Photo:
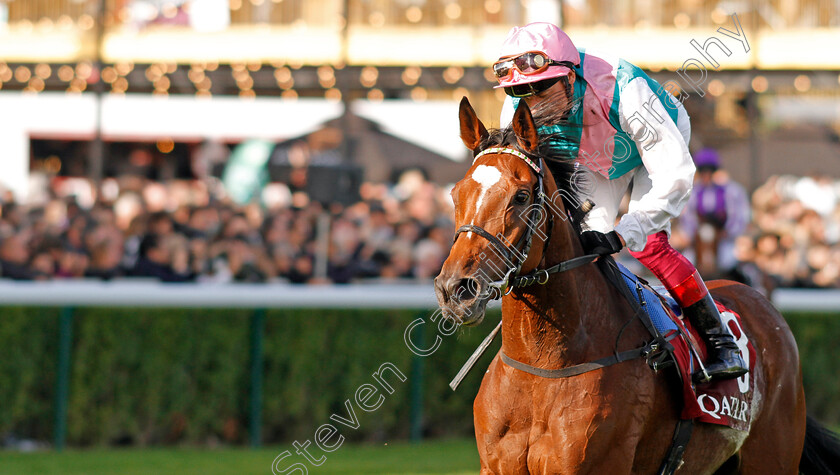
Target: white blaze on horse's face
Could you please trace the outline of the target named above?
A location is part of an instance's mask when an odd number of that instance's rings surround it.
[[[500,171],[495,166],[479,165],[474,169],[471,178],[479,184],[481,188],[475,207],[471,224],[475,225],[474,221],[483,203],[484,198],[488,192],[500,179],[502,175]],[[472,232],[467,232],[467,238],[472,238]]]

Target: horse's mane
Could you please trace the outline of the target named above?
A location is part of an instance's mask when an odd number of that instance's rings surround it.
[[[576,174],[575,157],[565,145],[576,139],[563,133],[539,133],[538,154],[526,152],[519,146],[512,125],[506,127],[488,130],[488,136],[482,141],[476,153],[489,147],[502,146],[515,149],[538,162],[539,158],[543,158],[556,183],[559,193],[577,231],[580,232],[580,222],[587,211],[581,209],[581,202],[582,198],[578,196],[583,175]],[[568,131],[570,125],[567,119],[567,111],[572,107],[539,107],[534,110],[534,122],[538,129],[552,125],[560,125]]]

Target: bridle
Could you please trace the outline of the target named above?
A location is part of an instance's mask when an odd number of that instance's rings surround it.
[[[600,256],[596,254],[590,254],[569,259],[549,268],[536,270],[526,275],[519,275],[532,247],[534,233],[534,229],[545,208],[544,176],[545,164],[544,158],[540,157],[538,164],[519,150],[509,147],[491,147],[477,154],[473,160],[473,164],[481,157],[490,153],[512,155],[525,161],[537,175],[537,194],[528,216],[526,231],[513,246],[503,243],[504,236],[500,234],[496,237],[480,226],[472,224],[463,225],[456,230],[453,242],[464,232],[473,232],[489,241],[492,246],[503,256],[506,263],[513,264],[500,280],[488,283],[488,287],[499,291],[494,294],[494,298],[498,298],[509,293],[516,287],[523,287],[536,284],[545,285],[548,281],[551,274],[568,270],[590,263]],[[550,242],[553,225],[553,214],[549,208],[546,219],[545,246]]]

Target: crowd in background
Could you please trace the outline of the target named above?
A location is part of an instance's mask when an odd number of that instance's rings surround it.
[[[834,288],[840,287],[840,180],[836,181],[824,176],[811,176],[799,177],[783,175],[771,177],[751,194],[745,214],[749,219],[736,235],[723,238],[727,246],[719,248],[729,254],[718,260],[718,271],[712,278],[729,278],[748,283],[765,292],[775,287]],[[671,240],[675,248],[681,249],[692,261],[696,257],[693,249],[694,243],[686,228],[696,229],[696,224],[686,227],[686,222],[694,221],[685,218],[688,207],[681,219],[674,222]]]
[[[219,183],[195,180],[155,181],[134,176],[106,180],[97,194],[85,179],[54,179],[45,184],[39,198],[25,205],[17,204],[8,192],[0,198],[0,275],[5,278],[25,280],[80,278],[113,279],[129,277],[151,278],[169,282],[241,282],[344,283],[373,279],[431,279],[437,274],[450,246],[453,233],[452,208],[447,189],[426,181],[420,172],[408,172],[395,184],[363,183],[359,202],[348,206],[324,205],[309,201],[302,191],[292,192],[279,183],[268,186],[261,204],[236,205],[226,197]],[[752,194],[752,220],[745,233],[736,239],[735,252],[739,262],[752,264],[772,278],[777,286],[810,287],[840,287],[840,183],[823,177],[802,177],[774,176]],[[328,239],[318,232],[328,228]]]
[[[788,287],[840,287],[840,182],[824,176],[795,177],[791,176],[777,176],[771,178],[752,194],[753,232],[737,240],[736,252],[741,260],[754,262],[762,270],[773,277],[777,286]]]
[[[451,207],[441,189],[424,180],[419,172],[406,173],[397,185],[365,183],[360,189],[362,200],[349,206],[324,206],[280,185],[266,189],[267,200],[261,204],[237,205],[227,198],[219,183],[194,180],[178,180],[165,183],[132,176],[106,180],[98,194],[85,179],[58,179],[44,189],[40,202],[18,206],[8,193],[3,197],[0,219],[0,276],[22,280],[142,277],[171,282],[254,282],[285,281],[294,283],[347,282],[363,279],[433,279],[446,256],[453,231]],[[328,229],[328,239],[320,239],[319,229]]]

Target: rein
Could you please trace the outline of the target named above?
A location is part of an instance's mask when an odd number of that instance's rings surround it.
[[[636,348],[620,352],[616,349],[612,355],[592,361],[561,368],[551,369],[540,368],[511,358],[500,349],[499,354],[502,361],[509,366],[520,371],[536,376],[549,379],[558,379],[576,376],[627,361],[644,358],[649,366],[656,371],[665,366],[664,359],[674,351],[670,342],[677,334],[666,337],[658,332],[649,319],[644,318],[646,303],[643,298],[639,304],[617,276],[618,269],[610,257],[604,265],[614,277],[610,280],[619,290],[635,311],[630,320],[638,318],[653,337],[650,341]],[[501,320],[494,329],[474,352],[450,384],[450,388],[454,391],[493,341],[498,333],[502,324]],[[591,256],[587,255],[567,260],[551,268],[537,272],[562,272],[588,263]],[[641,296],[641,287],[637,281],[637,291]],[[540,280],[540,284],[546,283]]]
[[[623,362],[640,358],[644,358],[652,369],[657,370],[663,366],[663,358],[672,352],[673,348],[669,342],[678,335],[676,333],[666,337],[659,332],[652,323],[649,318],[645,318],[647,303],[642,296],[641,284],[637,281],[636,289],[640,302],[636,300],[621,280],[620,271],[611,257],[600,262],[610,282],[615,286],[630,305],[634,312],[631,319],[639,319],[653,338],[649,341],[636,348],[620,352],[615,349],[612,355],[596,360],[567,367],[554,369],[546,369],[537,367],[521,362],[509,357],[500,349],[500,356],[504,363],[518,370],[540,377],[551,379],[557,379],[575,376]],[[616,348],[619,343],[616,339]]]
[[[556,377],[568,377],[597,369],[626,360],[648,355],[657,351],[658,347],[651,343],[640,348],[616,354],[610,357],[579,365],[573,367],[556,370],[545,370],[528,365],[509,358],[500,349],[500,354],[504,362],[513,367],[532,374],[549,378]],[[562,262],[547,269],[543,269],[527,275],[514,278],[511,289],[515,287],[522,287],[537,283],[544,286],[547,282],[550,274],[573,269],[592,262],[599,255],[585,255]],[[501,320],[494,329],[482,342],[469,358],[449,384],[450,388],[455,391],[462,381],[471,370],[477,361],[484,353],[495,338],[502,326]],[[562,374],[561,376],[543,376],[542,372]],[[572,374],[578,367],[587,367],[582,371]],[[622,359],[613,362],[607,361],[614,357]]]
[[[596,254],[592,254],[576,257],[562,262],[546,269],[539,269],[525,275],[520,275],[521,269],[529,254],[533,242],[534,228],[544,207],[544,171],[545,161],[540,157],[539,165],[518,150],[508,147],[491,147],[477,154],[473,159],[473,163],[486,154],[495,153],[502,153],[515,156],[526,162],[537,174],[537,191],[535,200],[528,218],[528,225],[526,231],[520,238],[515,246],[508,246],[503,240],[504,236],[499,237],[491,234],[482,227],[472,224],[463,225],[456,230],[453,242],[464,232],[473,232],[489,241],[494,248],[503,255],[505,262],[513,264],[506,274],[499,281],[488,283],[489,288],[498,290],[492,298],[497,299],[511,292],[513,288],[530,286],[535,284],[544,285],[548,282],[551,274],[570,270],[592,262],[600,256]],[[546,245],[548,244],[553,226],[553,215],[549,209],[547,214],[546,227],[547,232]]]

